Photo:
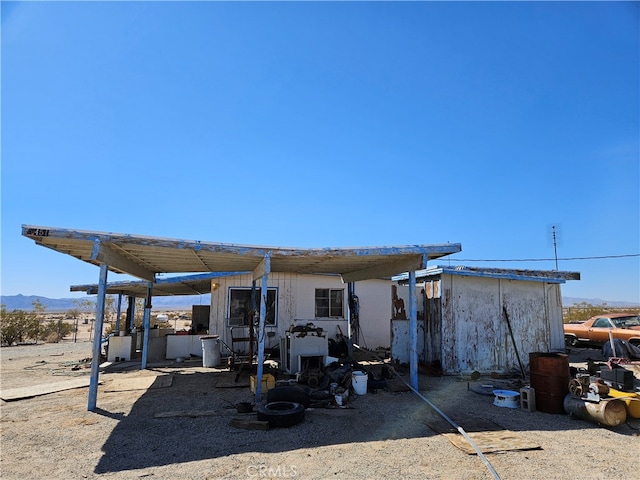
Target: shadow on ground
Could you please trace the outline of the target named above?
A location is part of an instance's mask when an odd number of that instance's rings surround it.
[[[438,435],[426,425],[437,415],[431,407],[411,392],[385,391],[353,398],[349,409],[315,409],[307,411],[305,421],[293,427],[263,431],[234,428],[229,425],[232,418],[255,419],[252,415],[239,415],[231,405],[241,401],[251,401],[255,399],[248,388],[249,374],[243,374],[235,385],[236,372],[191,372],[184,368],[173,373],[172,387],[147,390],[134,404],[128,415],[122,415],[99,409],[95,413],[120,420],[101,449],[104,453],[94,472],[99,474],[203,460],[251,452],[272,453],[333,445],[407,438],[426,438]],[[465,429],[464,419],[472,415],[484,418],[514,432],[547,430],[554,431],[601,428],[597,425],[567,416],[496,407],[491,396],[477,394],[469,389],[469,382],[450,377],[429,377],[420,375],[420,391],[435,405]],[[217,411],[213,416],[156,418],[156,414],[177,411]],[[640,420],[633,418],[631,423],[617,428],[615,432],[624,435],[636,435],[640,426]]]

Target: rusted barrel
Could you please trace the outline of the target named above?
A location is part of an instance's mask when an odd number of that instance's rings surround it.
[[[564,398],[568,391],[568,386],[570,378],[568,355],[560,353],[530,352],[529,356],[530,364],[530,384],[535,390],[535,402],[537,410],[548,413],[560,414],[564,414]]]

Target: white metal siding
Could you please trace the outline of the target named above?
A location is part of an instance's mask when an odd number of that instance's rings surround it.
[[[325,330],[332,339],[339,333],[348,334],[347,311],[347,285],[342,282],[339,276],[316,275],[301,275],[289,273],[271,273],[268,279],[268,287],[278,288],[278,308],[277,327],[266,326],[267,331],[276,331],[275,337],[266,337],[265,346],[268,348],[276,345],[278,338],[282,337],[292,324],[303,324],[311,322]],[[355,292],[360,301],[361,342],[372,349],[380,346],[389,347],[390,341],[391,281],[367,280],[355,283]],[[219,335],[229,346],[231,341],[230,330],[227,326],[227,301],[229,288],[251,286],[252,278],[250,274],[217,278],[214,282],[219,286],[212,290],[211,301],[210,332]],[[344,289],[345,319],[315,319],[315,288],[335,288]]]
[[[429,278],[424,285],[427,302],[425,308],[426,317],[424,351],[419,352],[420,359],[428,363],[439,359],[446,374],[453,374],[477,370],[482,373],[519,371],[520,367],[514,346],[503,311],[503,305],[506,306],[520,360],[527,370],[530,352],[564,351],[560,285],[552,283],[448,274],[444,273]],[[398,286],[398,296],[408,301],[408,286]],[[419,282],[417,286],[419,300],[423,284]],[[394,340],[394,347],[401,348],[400,341]],[[391,353],[397,356],[402,352]]]
[[[529,367],[529,352],[550,351],[557,347],[562,337],[557,328],[562,328],[561,306],[558,302],[559,287],[542,282],[534,282],[453,275],[443,275],[443,323],[442,327],[443,349],[443,367],[447,374],[477,370],[482,373],[520,371],[516,348],[525,369]],[[515,340],[514,346],[503,311],[505,305]]]

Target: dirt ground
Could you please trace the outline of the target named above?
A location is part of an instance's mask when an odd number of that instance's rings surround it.
[[[255,419],[251,414],[239,415],[231,405],[241,401],[253,401],[247,373],[236,379],[236,372],[202,367],[200,358],[178,363],[151,364],[144,372],[135,364],[113,366],[101,373],[96,412],[87,412],[88,388],[78,388],[0,404],[1,447],[0,472],[3,479],[44,478],[260,479],[265,478],[334,479],[491,479],[637,478],[640,467],[640,419],[632,419],[613,429],[561,414],[552,414],[495,406],[493,395],[480,394],[486,384],[496,388],[511,388],[509,381],[490,378],[434,377],[420,374],[420,392],[466,431],[472,432],[478,420],[492,423],[516,438],[514,445],[539,448],[486,453],[485,457],[495,475],[478,455],[463,452],[441,431],[442,420],[424,400],[406,390],[400,380],[389,381],[389,388],[361,396],[351,395],[347,408],[308,408],[304,422],[295,426],[264,431],[230,427],[232,418]],[[76,343],[44,344],[1,348],[1,390],[89,377],[90,343],[85,340]],[[170,374],[171,386],[125,390],[138,382]],[[598,350],[573,350],[569,359],[575,365],[589,357],[601,361]],[[208,412],[208,416],[182,416],[158,418],[158,414],[179,411]]]

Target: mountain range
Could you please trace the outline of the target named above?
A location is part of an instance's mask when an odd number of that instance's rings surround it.
[[[78,307],[77,302],[84,299],[95,300],[95,296],[89,296],[78,298],[69,298],[53,299],[41,296],[33,295],[26,296],[20,294],[11,296],[0,295],[0,303],[6,307],[9,311],[18,309],[29,311],[33,309],[33,302],[37,300],[44,306],[47,312],[64,312]],[[152,297],[152,308],[157,309],[163,309],[190,310],[193,305],[210,305],[210,294],[204,295],[164,296]],[[126,298],[123,302],[123,308],[126,308]]]
[[[4,305],[9,311],[18,309],[29,311],[33,309],[33,302],[37,300],[44,306],[47,312],[64,312],[76,308],[79,298],[69,298],[53,299],[41,296],[32,295],[28,296],[18,294],[10,296],[0,295],[0,303]],[[184,310],[190,310],[193,305],[206,305],[210,304],[210,294],[204,295],[166,296],[152,297],[153,308],[163,310],[169,309]],[[563,306],[567,307],[581,303],[586,303],[592,305],[601,305],[604,303],[609,306],[618,307],[638,307],[637,303],[621,301],[611,301],[594,298],[562,297]],[[87,296],[86,299],[93,299],[96,297]],[[126,308],[126,302],[123,302],[124,308]]]

